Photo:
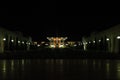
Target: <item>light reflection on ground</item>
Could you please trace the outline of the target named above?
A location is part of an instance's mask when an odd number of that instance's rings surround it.
[[[30,80],[40,79],[53,80],[77,80],[75,79],[82,80],[101,80],[105,79],[112,80],[120,79],[120,60],[109,60],[91,59],[57,59],[31,59],[33,60],[27,59],[23,59],[17,60],[17,59],[15,60],[0,60],[0,80],[10,79],[21,80],[29,79]]]

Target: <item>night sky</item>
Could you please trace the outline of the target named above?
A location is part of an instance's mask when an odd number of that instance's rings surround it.
[[[29,35],[34,39],[32,40],[39,41],[46,40],[46,37],[49,36],[67,36],[68,38],[68,40],[74,40],[78,41],[80,40],[82,36],[87,35],[91,32],[94,31],[98,31],[103,30],[120,23],[120,16],[86,16],[78,15],[80,16],[68,15],[69,16],[58,15],[60,14],[58,10],[57,11],[55,5],[51,6],[53,7],[41,9],[42,8],[21,8],[17,9],[11,8],[0,8],[0,26],[14,31],[20,31],[24,33],[25,35]]]

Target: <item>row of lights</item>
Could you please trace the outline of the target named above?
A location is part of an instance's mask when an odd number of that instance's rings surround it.
[[[109,41],[111,39],[107,38],[106,37],[106,41]],[[118,39],[120,39],[120,36],[115,37]],[[87,42],[83,44],[89,44]],[[100,42],[101,42],[101,40],[97,40]],[[89,43],[91,43],[90,40]],[[95,41],[92,42],[95,43]]]
[[[40,47],[42,45],[38,44],[37,43],[37,47]],[[51,47],[56,47],[54,45],[50,45]],[[72,45],[75,47],[77,46],[77,44]],[[60,45],[60,47],[63,47],[65,45]],[[49,44],[46,43],[45,45],[48,46]],[[67,46],[70,44],[65,44]],[[78,45],[83,45],[81,44],[83,43],[79,44]]]
[[[37,47],[40,47],[42,45],[38,44],[37,43]],[[50,45],[46,43],[45,46],[46,46]]]
[[[73,44],[74,48],[75,46],[76,48],[77,44]],[[82,43],[80,43],[77,45],[82,45]],[[70,44],[65,44],[67,46]]]
[[[6,41],[6,38],[3,38],[3,41]],[[13,43],[14,41],[12,38],[11,42]],[[30,45],[30,42],[25,43]],[[22,41],[22,44],[24,44],[24,41]],[[18,43],[21,43],[19,40]]]
[[[73,44],[73,46],[82,45],[84,43],[81,42],[77,44]],[[67,46],[70,44],[65,44]]]

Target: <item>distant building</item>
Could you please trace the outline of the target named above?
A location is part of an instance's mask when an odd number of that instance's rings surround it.
[[[7,51],[11,51],[24,50],[29,50],[30,49],[30,45],[32,42],[32,38],[30,37],[24,37],[22,33],[20,32],[16,32],[10,31],[6,29],[0,27],[0,53],[3,53]]]
[[[75,41],[67,41],[68,45],[72,46],[75,45]]]
[[[82,40],[84,46],[84,50],[94,50],[103,51],[107,52],[120,53],[120,24],[115,26],[114,26],[106,30],[100,32],[96,32],[89,34],[91,35],[87,37],[83,37]]]
[[[66,41],[67,37],[47,37],[47,38],[50,42],[50,44],[49,44],[51,48],[63,48],[67,45],[65,45],[65,39]]]

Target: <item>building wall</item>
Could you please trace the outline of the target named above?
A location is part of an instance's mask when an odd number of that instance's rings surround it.
[[[116,38],[120,36],[120,24],[115,26],[114,26],[106,30],[100,32],[96,32],[89,34],[91,35],[87,37],[83,37],[82,40],[82,41],[84,45],[84,50],[95,50],[108,52],[119,53],[120,51],[120,39]]]
[[[32,38],[30,37],[25,37],[21,34],[23,33],[17,32],[13,32],[6,29],[0,27],[0,53],[3,53],[7,51],[11,51],[24,50],[29,50],[30,48],[30,43],[32,42]]]

